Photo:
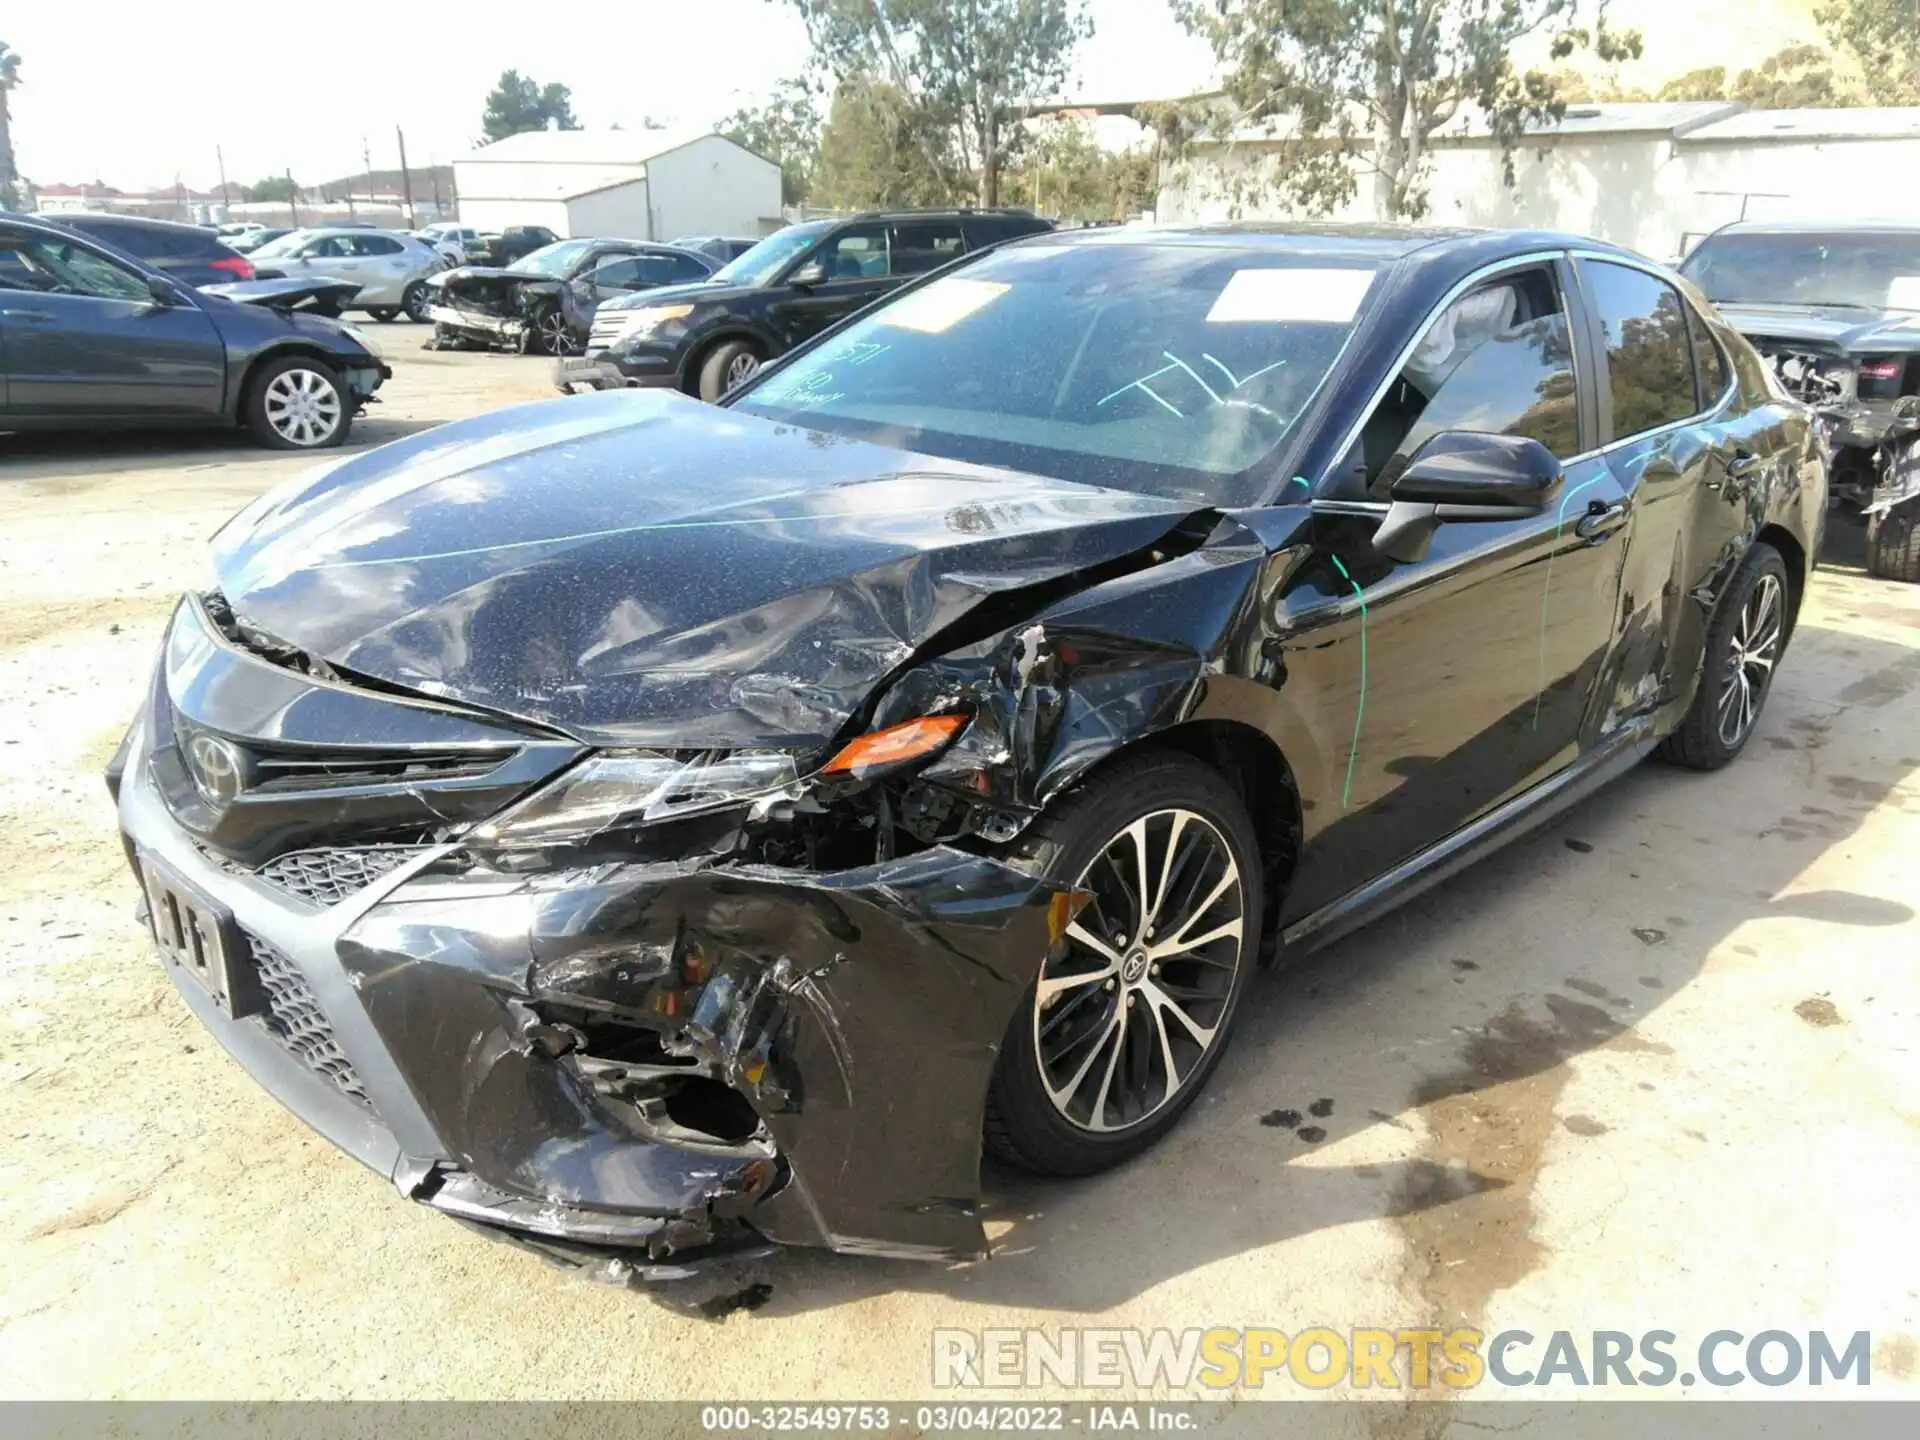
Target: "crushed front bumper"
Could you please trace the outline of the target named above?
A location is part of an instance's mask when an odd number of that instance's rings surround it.
[[[186,702],[194,731],[234,734],[239,715],[208,713],[248,687],[215,673],[171,686],[164,670],[115,767],[120,822],[136,864],[153,862],[227,915],[268,997],[257,1013],[235,1016],[179,965],[162,960],[195,1017],[285,1106],[413,1199],[540,1248],[585,1257],[621,1256],[640,1271],[767,1240],[861,1253],[955,1258],[985,1253],[977,1184],[984,1100],[1001,1039],[1065,913],[1061,888],[988,858],[941,847],[893,862],[830,874],[705,862],[617,864],[514,878],[441,873],[454,844],[429,845],[330,903],[291,893],[269,863],[256,870],[221,856],[179,823],[155,771],[173,733],[155,711]],[[677,1064],[742,1096],[759,1123],[731,1138],[660,1121],[608,1094],[605,1065],[552,1044],[551,1011],[580,1005],[656,1030]],[[268,662],[219,646],[206,664],[238,670]],[[281,686],[308,683],[275,668]]]
[[[502,343],[517,344],[527,332],[528,322],[523,316],[506,317],[437,303],[428,306],[428,317],[436,325],[460,335]]]

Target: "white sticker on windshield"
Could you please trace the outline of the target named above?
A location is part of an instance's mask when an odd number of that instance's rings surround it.
[[[1920,311],[1920,276],[1897,276],[1890,280],[1886,302],[1889,308]]]
[[[958,322],[995,301],[1010,288],[1007,284],[949,276],[934,282],[899,299],[874,316],[876,323],[932,334],[942,333]]]
[[[1208,322],[1268,322],[1351,323],[1377,272],[1370,269],[1270,268],[1235,271],[1206,316]]]

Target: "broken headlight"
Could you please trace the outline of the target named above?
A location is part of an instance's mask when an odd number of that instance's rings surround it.
[[[594,755],[543,790],[478,829],[473,838],[481,844],[509,849],[540,849],[582,844],[611,831],[624,831],[791,796],[796,792],[799,777],[793,754],[770,751],[706,752],[690,755],[641,750],[604,752]]]

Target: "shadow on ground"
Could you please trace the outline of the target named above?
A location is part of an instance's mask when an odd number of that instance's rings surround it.
[[[152,469],[213,468],[230,463],[277,459],[306,464],[370,448],[432,427],[439,421],[383,418],[376,412],[355,421],[346,444],[336,449],[309,451],[274,451],[261,446],[244,430],[233,428],[201,430],[150,430],[0,433],[0,480],[37,481],[70,479],[98,482],[103,462],[123,473]]]

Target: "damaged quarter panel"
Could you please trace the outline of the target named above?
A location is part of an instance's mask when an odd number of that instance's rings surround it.
[[[1824,503],[1824,468],[1805,410],[1774,391],[1754,354],[1666,270],[1573,237],[1299,227],[1045,236],[955,263],[779,360],[711,406],[668,392],[613,392],[511,408],[418,434],[307,474],[251,503],[215,538],[216,589],[179,606],[148,701],[109,773],[164,964],[198,1018],[279,1097],[418,1201],[543,1251],[657,1274],[770,1241],[921,1258],[982,1255],[982,1147],[1044,1173],[1089,1174],[1140,1152],[1178,1121],[1223,1051],[1258,956],[1315,945],[1435,882],[1678,736],[1697,769],[1728,763],[1753,729],[1701,738],[1736,683],[1745,708],[1783,653]]]

